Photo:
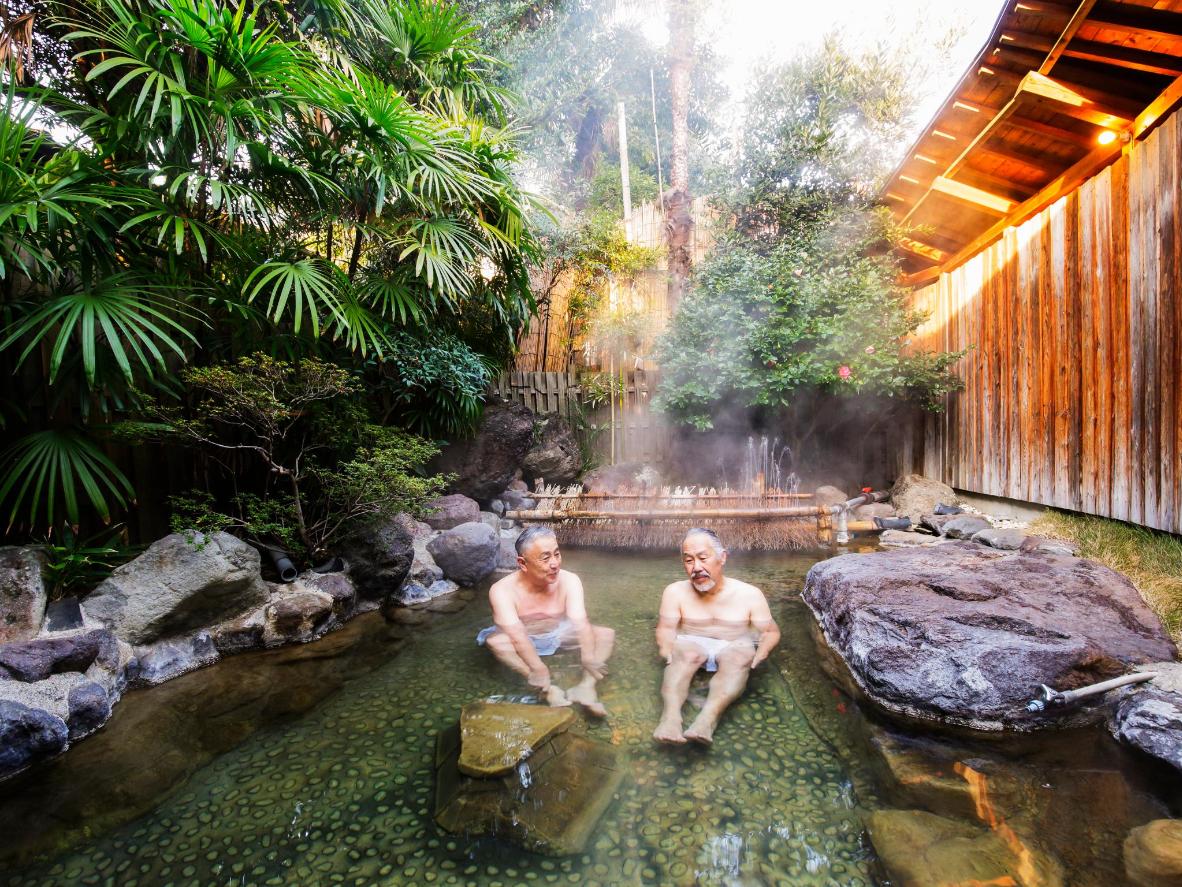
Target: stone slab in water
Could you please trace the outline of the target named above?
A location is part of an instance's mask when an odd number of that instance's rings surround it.
[[[435,821],[446,831],[471,835],[492,834],[532,852],[552,856],[565,856],[585,851],[599,821],[613,799],[625,775],[614,747],[571,732],[562,732],[540,743],[531,756],[505,775],[491,778],[472,778],[461,773],[458,764],[461,748],[460,728],[453,727],[438,734],[436,750],[436,774]]]
[[[918,810],[879,810],[868,815],[867,826],[871,840],[895,887],[931,887],[935,885],[1036,884],[1042,887],[1067,887],[1059,862],[1010,830],[1003,839],[1003,833]]]
[[[1153,821],[1131,831],[1125,841],[1123,848],[1125,869],[1131,883],[1139,887],[1174,887],[1182,883],[1182,820],[1162,820]]]
[[[1166,631],[1128,579],[1096,562],[1040,552],[1006,552],[961,541],[861,555],[843,555],[817,564],[808,573],[803,596],[841,662],[831,673],[889,711],[920,719],[989,730],[1032,730],[1048,726],[1099,721],[1103,714],[1103,698],[1031,715],[1024,708],[1042,683],[1064,691],[1123,674],[1136,664],[1173,659],[1177,652]]]
[[[556,734],[567,729],[576,719],[571,707],[557,708],[511,703],[493,703],[477,702],[463,706],[460,719],[461,747],[457,767],[466,775],[483,778],[503,775],[511,770],[534,749]]]

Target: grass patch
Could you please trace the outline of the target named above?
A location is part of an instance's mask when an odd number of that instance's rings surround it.
[[[1150,607],[1160,618],[1176,643],[1182,646],[1182,539],[1170,534],[1113,520],[1049,511],[1032,523],[1032,530],[1040,534],[1069,541],[1078,546],[1082,556],[1095,560],[1129,577]]]

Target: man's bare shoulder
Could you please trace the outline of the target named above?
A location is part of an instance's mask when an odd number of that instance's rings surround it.
[[[489,595],[490,599],[503,598],[507,596],[512,596],[519,586],[519,571],[515,571],[498,580],[491,585],[489,589]]]
[[[662,592],[662,599],[680,600],[692,593],[691,585],[688,580],[681,580],[668,584]]]
[[[564,588],[569,588],[573,587],[582,588],[581,580],[578,575],[568,570],[563,569],[559,571],[559,583]]]
[[[728,576],[726,581],[731,591],[743,600],[758,601],[765,601],[766,599],[761,589],[749,583]]]

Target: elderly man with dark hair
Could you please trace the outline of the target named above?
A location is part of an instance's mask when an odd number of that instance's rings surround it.
[[[653,736],[660,742],[682,744],[688,740],[710,745],[721,714],[745,690],[750,670],[764,661],[781,638],[764,594],[757,587],[723,575],[727,553],[716,533],[706,528],[691,528],[682,541],[682,563],[689,579],[670,584],[662,595],[656,632],[659,655],[667,662],[662,686],[663,714]],[[715,675],[710,681],[708,697],[694,722],[683,732],[681,711],[694,675],[702,667]]]
[[[478,633],[477,642],[488,647],[497,659],[524,678],[554,707],[578,703],[593,715],[602,716],[607,712],[597,698],[596,684],[606,673],[606,664],[614,645],[613,629],[591,625],[587,615],[582,584],[575,574],[561,569],[561,554],[554,531],[544,527],[531,527],[523,532],[516,541],[518,570],[493,584],[489,592],[494,624]],[[578,647],[584,676],[580,682],[566,691],[551,683],[550,671],[541,659],[554,653],[561,647]]]

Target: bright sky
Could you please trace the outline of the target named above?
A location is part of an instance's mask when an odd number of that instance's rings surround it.
[[[785,58],[811,43],[818,43],[827,34],[836,32],[846,46],[871,45],[880,39],[896,44],[912,36],[927,43],[956,26],[964,33],[953,49],[949,65],[920,88],[925,100],[916,108],[916,127],[923,127],[980,49],[1007,0],[958,0],[952,3],[929,0],[811,0],[712,0],[698,28],[698,35],[709,35],[710,41],[727,66],[724,81],[737,99],[742,97],[749,85],[751,72],[759,60]],[[668,40],[663,5],[653,4],[654,16],[643,27],[652,42],[662,44]]]

